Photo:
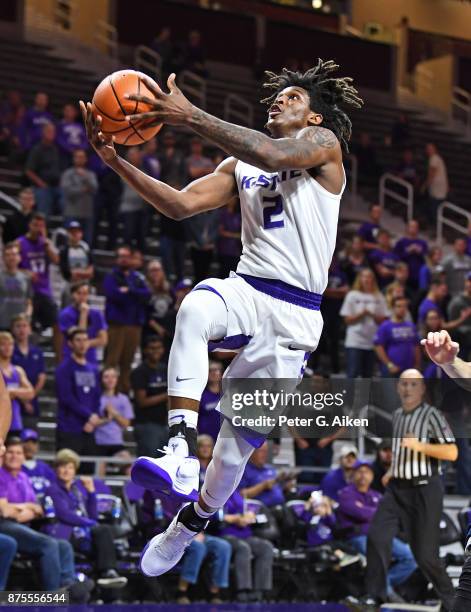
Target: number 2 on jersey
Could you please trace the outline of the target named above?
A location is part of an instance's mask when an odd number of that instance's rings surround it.
[[[276,215],[281,215],[283,212],[283,200],[281,195],[270,197],[263,197],[263,204],[268,203],[272,205],[264,206],[263,213],[264,229],[271,229],[284,227],[284,219],[273,220],[272,217]]]

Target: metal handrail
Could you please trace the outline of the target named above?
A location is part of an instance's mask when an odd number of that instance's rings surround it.
[[[382,209],[384,207],[386,196],[388,196],[397,202],[407,207],[407,220],[409,221],[413,219],[414,194],[413,186],[408,182],[390,173],[386,173],[381,176],[379,184],[379,203]],[[404,196],[391,189],[386,186],[387,181],[405,188],[408,195]]]
[[[137,70],[141,70],[153,78],[155,78],[160,81],[162,77],[162,58],[156,51],[145,45],[140,45],[136,47],[134,54],[134,64]]]
[[[224,119],[227,121],[236,121],[249,127],[253,127],[254,117],[254,113],[253,104],[247,101],[243,98],[235,94],[228,94],[225,99],[224,104]]]
[[[97,20],[93,36],[95,41],[103,45],[107,54],[112,58],[116,59],[118,55],[118,39],[117,30],[114,26],[103,20]]]
[[[443,226],[446,225],[459,232],[466,235],[468,234],[468,225],[471,221],[471,213],[467,211],[463,208],[449,202],[443,202],[439,207],[438,211],[437,228],[437,241],[440,246],[443,242]],[[465,225],[456,222],[451,219],[447,219],[444,214],[447,210],[451,211],[466,218],[467,222]]]
[[[19,211],[21,211],[21,207],[19,203],[13,198],[4,192],[0,190],[0,200],[4,202]]]
[[[450,106],[450,116],[452,120],[458,120],[464,124],[468,133],[471,131],[471,93],[459,87],[456,86],[452,88],[452,96]],[[456,114],[455,110],[459,111],[458,115]]]
[[[190,71],[185,70],[179,74],[178,85],[183,92],[188,95],[204,110],[206,106],[207,84],[205,79]]]

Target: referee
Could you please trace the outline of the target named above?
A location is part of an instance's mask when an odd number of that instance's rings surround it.
[[[439,366],[450,377],[455,379],[458,384],[467,390],[471,392],[471,362],[465,362],[457,356],[459,352],[459,344],[452,341],[447,331],[443,330],[439,332],[430,332],[426,339],[422,340],[421,342],[431,360]],[[465,550],[466,558],[460,578],[452,611],[455,612],[469,612],[471,609],[471,525],[468,531],[466,548]]]
[[[397,387],[402,405],[393,415],[393,451],[392,464],[387,476],[389,481],[385,494],[373,519],[368,535],[366,580],[369,596],[363,603],[362,611],[374,608],[387,600],[387,571],[390,564],[392,541],[399,531],[399,525],[404,529],[416,561],[427,580],[432,583],[446,611],[451,612],[454,596],[454,588],[439,558],[440,522],[443,504],[443,490],[440,475],[440,460],[455,461],[458,453],[453,434],[444,417],[439,411],[424,401],[425,387],[423,376],[414,368],[403,372],[398,381]]]

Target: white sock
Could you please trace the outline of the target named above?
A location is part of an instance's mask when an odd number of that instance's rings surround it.
[[[193,505],[196,514],[200,517],[204,519],[208,519],[209,518],[217,511],[217,509],[213,509],[209,512],[208,512],[201,507],[197,501]]]
[[[184,421],[187,427],[197,428],[198,416],[198,412],[193,410],[183,409],[170,409],[168,412],[168,423],[169,427],[180,423]]]

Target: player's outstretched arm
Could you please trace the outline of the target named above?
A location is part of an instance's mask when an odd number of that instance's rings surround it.
[[[173,219],[182,219],[209,210],[223,206],[233,197],[237,194],[237,187],[234,175],[236,160],[230,158],[223,161],[212,173],[193,182],[180,191],[168,185],[149,176],[119,156],[116,151],[111,137],[105,136],[101,131],[101,117],[95,118],[92,112],[90,103],[84,104],[81,100],[80,105],[89,141],[97,153],[109,167],[113,170],[148,202],[161,213]]]
[[[134,121],[143,120],[174,125],[186,125],[203,137],[212,141],[229,154],[240,160],[254,165],[266,171],[276,171],[286,169],[308,169],[341,159],[341,149],[339,141],[331,130],[318,126],[310,126],[300,131],[296,138],[287,138],[273,139],[258,131],[233,124],[215,117],[193,105],[175,84],[175,74],[171,74],[168,80],[169,94],[164,92],[149,80],[143,79],[154,95],[154,99],[136,94],[127,95],[130,100],[142,101],[152,107],[152,111],[128,117]]]
[[[457,357],[459,350],[459,344],[453,341],[446,329],[439,332],[429,332],[426,338],[421,340],[421,343],[431,360],[443,369],[445,373],[466,389],[471,391],[471,362],[466,362]]]
[[[2,375],[0,373],[0,457],[3,453],[4,449],[4,445],[3,443],[9,430],[11,422],[11,403],[9,395]]]

